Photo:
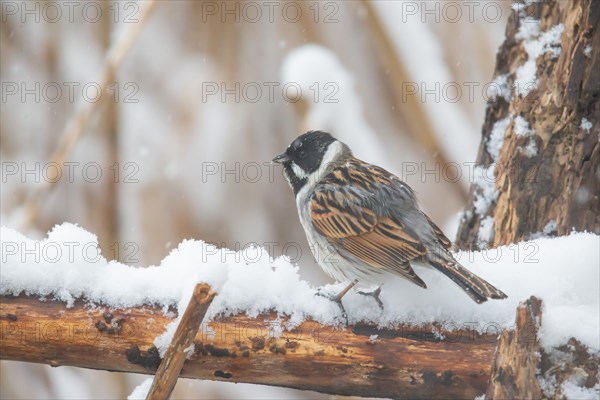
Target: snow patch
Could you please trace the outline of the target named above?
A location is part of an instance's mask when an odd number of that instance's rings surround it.
[[[541,375],[537,377],[538,383],[539,384],[543,394],[549,398],[553,398],[555,394],[556,390],[556,380],[555,376],[545,377]]]
[[[508,80],[509,74],[503,74],[496,77],[491,83],[487,89],[486,93],[489,101],[496,101],[498,97],[502,97],[508,104],[512,99],[512,92],[510,87],[508,84]]]
[[[368,342],[371,344],[376,344],[379,340],[379,336],[376,334],[370,335]]]
[[[495,163],[498,157],[504,141],[505,132],[511,121],[511,117],[510,116],[503,119],[496,121],[493,127],[489,138],[486,144],[486,148]]]
[[[498,192],[495,191],[494,182],[495,164],[499,156],[500,151],[503,145],[505,133],[512,120],[512,116],[510,115],[507,117],[496,121],[491,131],[490,136],[486,144],[486,149],[490,155],[492,162],[489,167],[479,166],[474,167],[474,176],[475,196],[474,205],[476,213],[483,218],[491,205],[498,198]],[[482,232],[481,235],[487,238],[486,232]],[[489,229],[488,225],[485,229]]]
[[[566,399],[579,400],[596,400],[600,398],[600,382],[591,388],[584,387],[585,379],[581,380],[582,376],[574,375],[568,381],[564,382],[561,386],[561,390],[563,395]]]
[[[478,240],[485,244],[492,242],[494,238],[494,221],[492,216],[488,216],[481,220],[480,227],[478,233]]]
[[[477,166],[474,170],[474,176],[475,196],[474,205],[476,213],[483,218],[487,212],[492,203],[497,200],[499,194],[495,189],[495,180],[494,176],[495,170],[495,164],[499,156],[500,151],[503,145],[505,133],[512,120],[512,114],[502,119],[497,120],[492,128],[490,135],[486,144],[486,149],[492,160],[491,164],[487,168],[483,166]],[[493,239],[493,218],[488,217],[481,220],[478,233],[478,237],[481,242],[488,243]]]
[[[524,154],[528,157],[533,157],[537,155],[538,154],[538,150],[536,142],[532,139],[530,139],[528,143],[525,147],[520,147],[519,145],[518,149],[520,152]]]
[[[517,116],[514,120],[514,131],[517,136],[531,136],[531,135],[533,131],[530,129],[529,124],[522,116]]]
[[[545,237],[549,237],[549,236],[557,231],[557,224],[556,220],[550,220],[544,227],[542,231],[540,232],[534,233],[529,236],[530,240],[539,239],[537,238]]]
[[[514,84],[516,94],[524,97],[532,90],[538,87],[536,60],[540,56],[546,53],[551,53],[551,59],[557,58],[561,52],[561,36],[564,30],[564,24],[559,24],[542,33],[539,30],[539,21],[533,19],[522,14],[521,24],[516,38],[522,40],[528,58],[526,62],[516,70],[516,76]]]
[[[517,33],[514,37],[518,40],[522,40],[529,41],[535,39],[539,36],[540,32],[540,28],[539,21],[530,16],[525,16],[525,18],[521,18],[521,22]]]
[[[143,382],[139,384],[127,398],[129,400],[145,400],[150,389],[152,385],[153,379],[154,378],[146,378]]]
[[[580,128],[582,129],[588,134],[590,133],[593,126],[593,125],[587,118],[583,117],[581,121]]]
[[[474,184],[476,188],[475,193],[474,207],[477,214],[483,217],[493,202],[497,200],[499,194],[495,189],[495,180],[494,176],[495,168],[495,164],[491,164],[489,167],[477,166],[474,169]]]
[[[536,134],[535,130],[531,129],[528,122],[521,116],[517,116],[514,120],[514,131],[517,136],[529,138],[527,146],[524,148],[520,146],[518,148],[519,151],[530,157],[537,155],[537,145],[534,138]]]

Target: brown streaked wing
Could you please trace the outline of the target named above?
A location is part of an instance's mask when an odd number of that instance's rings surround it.
[[[350,186],[371,192],[376,191],[378,185],[390,184],[389,173],[378,167],[370,167],[367,172],[364,168],[340,168],[333,171],[323,183],[316,188],[309,207],[312,224],[316,231],[353,257],[371,266],[393,273],[401,275],[422,287],[427,286],[415,273],[408,262],[425,254],[427,250],[411,232],[389,218],[380,216],[376,212],[365,205],[361,198],[348,189]]]
[[[439,227],[425,214],[423,212],[423,214],[433,229],[436,236],[440,241],[446,250],[451,250],[452,246],[452,243]]]
[[[416,275],[409,262],[425,254],[426,250],[419,241],[412,237],[398,225],[386,218],[379,221],[375,229],[371,232],[359,235],[337,239],[333,242],[341,249],[344,249],[354,257],[374,267],[379,268],[388,272],[401,275],[422,287],[426,288],[425,283]]]
[[[371,232],[375,227],[377,223],[377,218],[374,212],[371,210],[357,206],[357,204],[349,204],[351,200],[358,201],[351,195],[333,190],[316,191],[311,200],[310,207],[310,214],[314,228],[322,235],[332,239],[337,239],[359,235],[364,233]],[[345,200],[341,197],[351,196]]]

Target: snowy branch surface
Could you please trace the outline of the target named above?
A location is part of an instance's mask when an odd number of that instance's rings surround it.
[[[344,299],[350,325],[346,328],[337,306],[327,299],[315,295],[317,289],[300,278],[298,269],[286,257],[272,259],[264,249],[250,248],[240,252],[218,249],[201,241],[185,240],[156,266],[132,267],[101,257],[96,236],[71,223],[55,227],[44,240],[32,240],[11,229],[1,228],[2,262],[0,284],[0,338],[2,359],[151,374],[158,368],[197,283],[207,283],[217,292],[182,370],[181,377],[264,384],[344,395],[396,398],[473,398],[487,391],[499,334],[511,338],[517,304],[534,294],[543,300],[542,326],[536,318],[534,326],[520,326],[525,344],[534,342],[546,347],[561,345],[573,336],[594,353],[598,353],[598,235],[576,232],[567,237],[545,238],[487,251],[456,254],[461,263],[505,291],[510,299],[477,305],[439,273],[418,270],[430,288],[424,290],[401,280],[385,284],[381,297],[386,309],[382,312],[372,299],[352,292]],[[344,284],[326,286],[320,290],[338,292]],[[585,391],[586,395],[597,393],[595,387]]]
[[[167,312],[170,307],[177,307],[180,316],[187,305],[196,282],[208,282],[218,294],[207,313],[209,319],[244,313],[250,317],[271,312],[287,319],[285,329],[292,329],[308,319],[324,325],[340,326],[343,322],[338,307],[330,301],[315,295],[317,289],[299,278],[298,268],[283,257],[273,260],[263,248],[251,248],[238,252],[220,249],[198,240],[185,240],[156,266],[138,268],[107,260],[99,254],[97,237],[74,224],[62,224],[49,231],[47,238],[38,241],[27,238],[18,232],[2,226],[1,232],[2,262],[0,282],[0,295],[18,295],[22,293],[44,299],[57,299],[72,307],[76,299],[82,299],[91,306],[100,305],[119,308],[153,305]],[[402,324],[430,324],[435,322],[449,329],[468,326],[483,332],[510,327],[514,322],[514,312],[519,302],[533,295],[544,300],[544,318],[540,333],[541,344],[546,347],[560,345],[573,336],[592,349],[599,350],[599,302],[600,298],[599,235],[587,233],[574,233],[566,237],[540,239],[478,252],[464,252],[457,254],[457,259],[468,268],[503,290],[509,296],[507,300],[475,304],[446,278],[433,270],[417,270],[429,287],[425,290],[402,280],[386,283],[380,295],[386,310],[380,311],[373,299],[351,292],[344,299],[350,325],[360,322],[386,327]],[[154,342],[163,354],[177,323],[172,323],[165,335],[157,338]],[[327,285],[322,290],[337,292],[345,284]]]

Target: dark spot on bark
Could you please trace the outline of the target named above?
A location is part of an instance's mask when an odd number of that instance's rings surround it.
[[[154,346],[153,346],[148,349],[146,357],[146,362],[145,367],[151,370],[156,370],[160,364],[161,360],[158,349]]]
[[[112,322],[113,317],[112,313],[108,312],[105,312],[103,315],[103,317],[106,323],[108,324]]]
[[[293,349],[292,350],[297,348],[299,344],[295,341],[287,341],[285,344],[285,348],[289,349]]]
[[[241,345],[240,347],[239,345],[239,350],[242,351],[250,350],[250,348],[249,347],[245,345]]]
[[[96,329],[101,332],[105,332],[108,331],[108,326],[102,321],[97,321],[95,324]]]
[[[242,352],[242,357],[249,357],[250,353],[248,350],[246,350]]]
[[[455,376],[454,372],[450,370],[445,370],[439,377],[435,372],[429,371],[422,371],[422,376],[424,383],[428,384],[431,383],[435,383],[440,384],[446,386],[450,386],[454,382]]]
[[[411,375],[410,378],[410,384],[412,385],[416,385],[418,382],[415,377]]]
[[[124,321],[124,319],[119,319],[115,321],[114,321],[112,325],[108,330],[108,333],[111,334],[117,334],[121,333],[122,329],[122,325]]]
[[[206,350],[210,353],[210,355],[217,357],[226,357],[233,356],[227,348],[220,348],[210,344],[208,344],[204,346]]]
[[[126,354],[127,360],[131,363],[135,364],[140,365],[149,370],[155,371],[160,364],[161,360],[158,350],[155,346],[150,347],[144,355],[137,345],[133,345],[127,350]]]
[[[95,327],[101,332],[106,332],[109,334],[117,334],[121,332],[122,330],[122,326],[124,319],[119,319],[108,325],[103,321],[98,321],[95,323]],[[112,315],[110,319],[112,322]],[[105,320],[106,322],[106,318],[105,316]]]
[[[227,372],[223,372],[222,370],[217,370],[214,372],[214,376],[217,377],[228,379],[229,379],[233,376],[232,374]]]
[[[265,345],[265,339],[260,337],[255,337],[251,339],[252,343],[252,350],[255,351],[256,351],[264,349]]]
[[[325,354],[324,350],[320,350],[316,352],[313,354],[316,356],[323,356]]]
[[[422,376],[424,383],[433,383],[437,381],[437,376],[434,372],[430,371],[423,371],[422,374]]]
[[[7,314],[7,319],[10,321],[17,321],[17,317],[16,314]]]
[[[277,344],[272,344],[269,348],[270,351],[276,354],[286,354],[286,349],[283,347],[275,345]]]
[[[348,351],[348,349],[346,347],[342,346],[336,346],[336,349],[342,352],[343,353],[347,353]]]
[[[200,342],[195,344],[195,351],[194,349],[195,354],[200,355],[206,356],[209,354],[202,342]]]
[[[442,384],[446,386],[450,386],[453,382],[455,374],[454,374],[452,370],[446,370],[442,375],[441,379],[440,380]]]
[[[127,350],[126,355],[127,359],[130,363],[139,364],[140,364],[141,350],[140,352],[139,346],[134,344]]]
[[[506,376],[505,377],[505,372],[503,367],[499,367],[497,375],[495,378],[495,380],[501,384],[503,384]]]

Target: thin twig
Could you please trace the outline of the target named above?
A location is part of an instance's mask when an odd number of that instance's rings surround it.
[[[195,338],[201,323],[216,293],[212,291],[210,286],[202,283],[195,287],[194,292],[177,328],[172,341],[157,371],[151,387],[146,398],[148,400],[168,399],[172,392],[178,379],[189,349],[193,344]]]
[[[101,92],[106,92],[108,88],[114,81],[116,70],[132,46],[157,4],[156,0],[144,1],[137,24],[130,24],[120,38],[116,41],[107,54],[102,71],[100,82]],[[60,166],[65,162],[76,144],[86,131],[93,115],[101,102],[82,102],[80,107],[67,124],[48,163],[55,163]],[[24,205],[25,219],[22,224],[22,230],[28,230],[38,215],[42,197],[55,186],[56,180],[45,180],[42,184],[32,191]]]

